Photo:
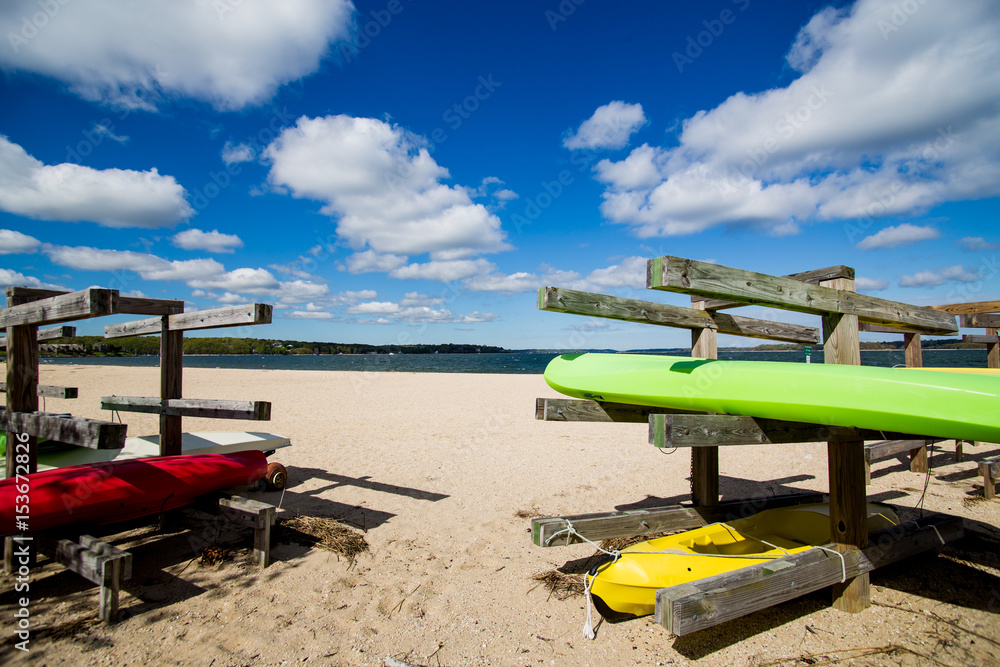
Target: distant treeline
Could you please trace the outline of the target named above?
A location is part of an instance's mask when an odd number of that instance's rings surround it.
[[[184,353],[192,355],[315,354],[416,354],[492,353],[509,351],[501,347],[463,344],[372,345],[356,343],[334,343],[287,340],[220,337],[192,337],[184,339]],[[100,336],[81,336],[54,340],[40,345],[40,356],[118,356],[159,355],[160,336],[146,336],[106,339]]]

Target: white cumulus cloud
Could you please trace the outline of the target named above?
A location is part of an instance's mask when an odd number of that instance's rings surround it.
[[[237,235],[225,234],[215,230],[208,232],[199,229],[193,228],[178,233],[172,237],[171,242],[176,246],[188,250],[205,250],[210,252],[233,253],[235,248],[243,247],[243,242]]]
[[[99,170],[70,163],[47,165],[31,156],[20,146],[0,135],[0,210],[36,219],[73,222],[78,221],[91,221],[107,227],[120,228],[130,227],[151,228],[170,226],[193,215],[194,211],[186,200],[186,192],[172,176],[160,175],[155,168],[145,171],[114,169]]]
[[[380,120],[340,115],[317,118],[300,118],[295,126],[287,129],[265,150],[264,157],[272,163],[268,178],[272,187],[288,190],[293,196],[325,202],[321,212],[335,217],[338,236],[359,254],[346,264],[349,271],[359,273],[400,264],[398,259],[429,252],[431,260],[460,260],[510,249],[500,222],[485,206],[473,202],[467,189],[442,183],[450,174],[432,159],[423,139]]]
[[[40,3],[35,0],[8,0],[0,5],[0,33],[6,36],[4,48],[0,50],[0,68],[51,77],[63,82],[81,98],[127,108],[155,109],[166,97],[187,97],[207,102],[224,111],[267,102],[279,87],[315,72],[332,44],[349,37],[354,5],[348,0],[284,0],[280,2],[207,2],[203,0],[148,0],[137,3],[108,0],[80,0]],[[31,17],[44,5],[52,8],[51,15],[41,29],[31,30]]]
[[[856,247],[863,250],[890,248],[912,244],[920,241],[940,238],[940,233],[934,228],[903,223],[897,226],[886,227],[875,234],[867,237],[857,244]]]
[[[571,150],[584,149],[619,149],[626,146],[632,134],[646,124],[647,120],[640,104],[629,104],[622,101],[614,101],[598,108],[591,117],[584,121],[575,132],[563,141],[563,146]]]
[[[801,75],[786,86],[758,92],[737,92],[715,108],[701,111],[683,121],[677,145],[641,146],[622,161],[602,161],[595,169],[597,179],[606,184],[602,211],[607,220],[629,226],[639,237],[690,234],[721,225],[743,225],[777,235],[795,233],[804,222],[914,214],[944,202],[1000,195],[1000,39],[1000,4],[984,0],[955,3],[921,3],[899,28],[892,20],[900,5],[892,0],[859,0],[847,10],[824,9],[809,22],[789,50],[788,61]],[[851,241],[863,238],[860,225]]]
[[[0,255],[7,254],[11,254],[34,253],[42,243],[35,238],[13,230],[4,229],[0,229]]]

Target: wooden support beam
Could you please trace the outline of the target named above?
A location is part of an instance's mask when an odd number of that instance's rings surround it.
[[[132,555],[128,552],[120,550],[89,535],[83,535],[78,543],[68,539],[55,539],[44,536],[39,536],[40,550],[50,556],[57,562],[91,582],[100,586],[99,599],[99,619],[112,623],[117,619],[121,582],[132,578]]]
[[[0,410],[0,428],[18,433],[92,449],[120,449],[124,447],[128,424],[122,424],[42,412],[11,412],[7,410]],[[7,468],[9,476],[13,476],[14,466]],[[8,445],[8,451],[14,449]]]
[[[43,329],[38,329],[36,340],[42,342],[67,337],[74,337],[76,334],[76,327],[62,325],[60,326]],[[7,344],[5,335],[0,336],[0,349],[6,349]]]
[[[991,335],[983,335],[962,335],[962,342],[983,343],[990,345],[1000,344],[1000,336],[995,334]]]
[[[43,385],[38,385],[37,390],[38,396],[65,399],[74,399],[78,398],[78,388]],[[0,382],[0,393],[6,392],[6,382]]]
[[[981,302],[975,302],[956,304],[948,304],[931,306],[931,308],[945,312],[957,315],[979,313],[989,313],[1000,312],[1000,301],[985,301]]]
[[[647,423],[651,414],[668,413],[701,414],[666,408],[586,400],[554,398],[536,398],[536,419],[547,421]]]
[[[1000,314],[994,313],[975,313],[971,314],[963,314],[959,315],[959,323],[961,327],[968,328],[995,328],[1000,327]]]
[[[171,316],[161,316],[160,367],[161,374],[160,397],[163,401],[182,398],[183,348],[183,330],[176,331],[168,329],[168,321]],[[172,415],[161,413],[159,418],[160,456],[182,455],[182,416]]]
[[[535,545],[543,547],[565,546],[584,542],[584,538],[593,542],[624,537],[692,529],[720,521],[727,521],[747,517],[767,509],[822,502],[825,496],[821,493],[807,492],[762,498],[727,501],[708,507],[677,505],[636,510],[586,514],[560,517],[538,518],[532,520],[532,538]],[[571,523],[575,534],[566,530]]]
[[[168,317],[166,325],[167,330],[174,332],[264,324],[271,323],[273,307],[267,304],[260,303],[225,307],[186,313],[173,314]],[[105,326],[105,338],[117,338],[131,336],[161,334],[164,324],[159,317]]]
[[[118,290],[90,288],[88,289],[12,306],[0,311],[0,327],[8,327],[29,325],[35,326],[109,315],[118,312]]]
[[[920,334],[906,333],[904,336],[904,361],[907,367],[922,367],[922,343]]]
[[[260,401],[243,401],[200,399],[162,399],[154,397],[137,397],[111,396],[101,398],[101,409],[109,410],[188,417],[266,421],[270,419],[271,403]]]
[[[823,281],[838,278],[855,279],[855,272],[853,268],[841,265],[792,274],[783,277],[812,284],[818,284]],[[691,297],[692,304],[701,303],[703,308],[707,310],[717,310],[745,306],[743,302],[712,299],[696,295]]]
[[[819,344],[820,332],[817,328],[705,311],[700,308],[686,308],[653,302],[622,298],[554,287],[539,288],[537,306],[539,310],[583,315],[639,323],[689,329],[693,331],[710,330],[720,333],[762,339],[807,344]]]
[[[985,330],[988,335],[993,335],[998,337],[998,340],[994,342],[992,341],[987,344],[987,368],[1000,368],[1000,336],[996,336],[1000,333],[1000,329],[991,327],[990,327]]]
[[[829,551],[816,548],[790,556],[673,587],[661,589],[657,592],[654,619],[674,635],[684,636],[836,584],[846,575],[848,579],[864,576],[875,569],[917,554],[936,549],[944,544],[961,538],[964,533],[961,518],[934,514],[912,522],[873,533],[864,550],[853,550],[839,557]]]
[[[827,444],[828,458],[831,537],[838,550],[843,553],[865,547],[868,539],[867,521],[866,468],[864,458],[864,439],[831,438]],[[857,315],[840,312],[823,314],[824,363],[860,365],[860,347]],[[849,613],[857,613],[869,607],[871,598],[868,574],[864,573],[832,586],[833,607]],[[829,290],[839,295],[854,294],[854,281],[842,278],[824,282],[818,289]]]
[[[995,458],[986,459],[980,462],[978,466],[979,473],[983,478],[984,498],[991,501],[995,496],[995,491],[997,482],[1000,477],[1000,457],[993,457]]]
[[[743,302],[820,315],[835,313],[856,316],[871,323],[904,328],[917,332],[935,335],[957,334],[958,329],[953,316],[934,309],[918,307],[859,294],[850,290],[821,285],[813,285],[786,278],[772,276],[699,261],[669,256],[650,259],[647,266],[647,287],[651,288]]]
[[[152,299],[143,297],[128,297],[119,295],[117,314],[150,315],[160,315],[178,313],[183,311],[184,304],[183,300]],[[10,287],[7,293],[22,299],[27,302],[68,294],[71,292],[21,287]],[[74,337],[75,333],[65,334]]]
[[[717,445],[691,449],[691,464],[690,483],[693,503],[697,506],[713,506],[718,504],[719,496],[719,450]],[[692,357],[714,359],[718,359],[717,338],[716,331],[709,329],[692,330],[692,340],[691,353]],[[693,303],[694,310],[703,310],[706,306],[705,302]]]
[[[693,414],[652,414],[649,418],[649,443],[657,447],[700,447],[781,444],[811,442],[826,442],[833,438],[861,440],[876,440],[887,436],[900,439],[914,439],[915,435],[894,433],[864,429],[732,415]]]
[[[238,496],[218,500],[218,507],[220,515],[242,526],[254,528],[254,558],[259,567],[266,568],[269,564],[269,553],[271,528],[275,520],[276,512],[276,506]]]

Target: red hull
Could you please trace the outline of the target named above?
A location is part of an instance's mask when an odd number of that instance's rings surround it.
[[[264,454],[258,450],[227,454],[183,455],[81,465],[50,470],[0,481],[0,535],[41,531],[76,523],[99,524],[129,520],[184,506],[199,496],[223,489],[253,483],[265,476],[267,463]],[[22,519],[27,525],[27,531],[16,523]]]

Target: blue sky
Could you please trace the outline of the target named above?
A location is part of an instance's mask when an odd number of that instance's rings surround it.
[[[458,2],[290,0],[280,3],[192,0],[121,3],[98,0],[16,0],[0,6],[0,283],[76,290],[97,285],[130,294],[184,300],[189,310],[261,301],[276,305],[274,323],[240,335],[376,344],[469,342],[516,348],[633,348],[687,346],[688,332],[536,311],[535,290],[546,284],[684,305],[686,297],[644,290],[645,258],[671,254],[779,275],[844,263],[857,269],[859,292],[921,305],[1000,299],[1000,5],[991,1],[869,0],[847,3],[718,0],[709,2]],[[815,317],[747,308],[746,315],[817,325]],[[108,318],[78,325],[80,334],[100,333]],[[724,337],[724,346],[758,342]]]

